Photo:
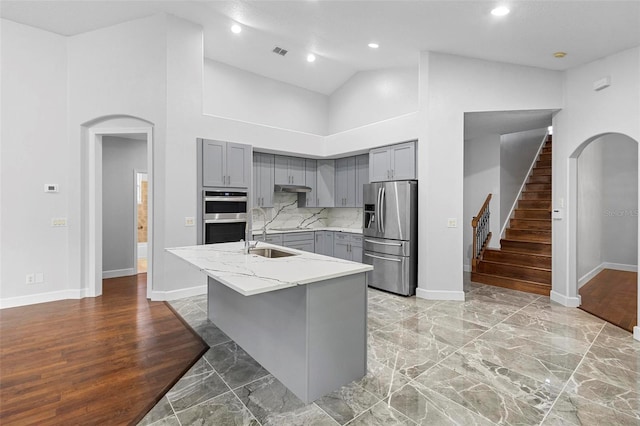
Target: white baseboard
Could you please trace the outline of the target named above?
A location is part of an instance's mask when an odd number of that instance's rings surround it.
[[[555,302],[567,307],[577,307],[581,305],[581,298],[579,295],[576,297],[568,297],[552,290],[550,293],[550,299]]]
[[[107,271],[103,271],[103,279],[115,278],[120,277],[135,275],[135,269],[133,268],[126,268],[128,269],[111,270]]]
[[[449,291],[431,290],[427,290],[420,288],[416,288],[416,297],[431,300],[438,300],[461,301],[465,301],[465,295],[464,291]]]
[[[463,272],[472,272],[472,266],[467,264],[464,264],[463,267]]]
[[[633,338],[636,340],[640,341],[640,327],[638,326],[634,326],[633,333]]]
[[[182,289],[166,291],[151,291],[151,301],[169,301],[189,297],[205,294],[207,293],[207,285],[202,285],[204,286],[199,286]]]
[[[31,305],[68,299],[80,299],[86,297],[87,293],[86,289],[82,289],[72,290],[69,289],[43,293],[39,293],[31,295],[5,298],[0,298],[0,309]]]
[[[595,277],[600,272],[605,269],[609,269],[622,271],[633,272],[639,271],[637,265],[622,264],[609,262],[603,262],[592,270],[579,279],[578,284],[578,288],[580,288],[585,284]]]

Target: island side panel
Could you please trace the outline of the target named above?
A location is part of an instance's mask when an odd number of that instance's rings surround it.
[[[306,341],[307,337],[306,324],[307,319],[306,306],[306,285],[249,296],[245,296],[209,277],[208,282],[208,318],[297,396],[307,403],[307,362]]]
[[[366,274],[360,273],[308,285],[307,302],[309,387],[308,392],[309,400],[314,400],[351,382],[362,378],[367,373],[367,297]]]

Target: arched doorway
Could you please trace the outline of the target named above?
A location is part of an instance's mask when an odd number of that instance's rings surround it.
[[[569,291],[579,298],[582,286],[589,283],[582,291],[589,298],[581,301],[587,311],[630,331],[638,322],[637,303],[633,304],[634,312],[624,318],[614,312],[622,307],[629,308],[628,298],[616,298],[616,293],[609,290],[622,291],[623,287],[618,281],[627,280],[627,291],[631,290],[636,301],[639,284],[637,277],[638,251],[638,141],[624,134],[611,132],[599,134],[585,140],[571,155],[568,160],[569,180],[569,191],[568,218],[571,224],[569,231]],[[615,277],[617,286],[604,287],[607,277]],[[601,291],[592,291],[600,286]],[[593,297],[600,298],[597,302]]]
[[[102,202],[103,198],[102,183],[102,138],[106,136],[121,135],[143,135],[147,145],[147,164],[148,186],[147,211],[148,229],[147,278],[147,295],[149,299],[153,288],[153,231],[154,227],[153,212],[154,175],[153,150],[153,123],[137,117],[118,115],[97,118],[82,125],[83,155],[82,179],[85,194],[83,208],[83,215],[85,234],[83,248],[83,274],[86,285],[86,296],[95,297],[102,294],[103,265],[103,234]]]

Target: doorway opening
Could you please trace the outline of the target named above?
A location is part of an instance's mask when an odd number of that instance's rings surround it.
[[[148,227],[148,211],[147,207],[148,195],[148,177],[146,171],[139,171],[135,170],[134,174],[136,193],[134,206],[135,218],[135,230],[134,234],[135,238],[134,245],[135,251],[134,262],[136,266],[136,274],[147,273]]]
[[[587,140],[574,154],[576,201],[576,264],[577,292],[580,296],[580,308],[630,332],[637,323],[638,257],[638,142],[627,136],[615,133],[607,133]]]

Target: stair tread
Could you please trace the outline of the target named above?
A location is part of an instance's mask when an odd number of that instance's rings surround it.
[[[518,227],[509,227],[508,230],[524,231],[539,232],[551,233],[552,232],[551,230],[539,229],[522,228]]]
[[[495,277],[503,279],[512,280],[522,282],[533,285],[548,287],[550,288],[552,284],[541,283],[539,282],[522,279],[517,278],[505,277],[499,275],[487,273],[477,272],[473,272],[474,275],[486,276]]]
[[[551,259],[551,255],[545,254],[532,253],[524,252],[516,250],[505,249],[503,248],[499,249],[495,249],[487,248],[486,251],[491,251],[500,253],[501,252],[511,254],[523,255],[528,256],[534,256],[547,258]]]
[[[521,264],[516,264],[507,262],[503,262],[492,260],[487,260],[483,259],[479,261],[481,262],[488,263],[499,265],[504,265],[511,266],[519,268],[525,268],[539,270],[545,272],[551,272],[551,268],[546,268],[534,266],[525,265]]]
[[[504,238],[500,240],[503,241],[507,241],[507,242],[511,241],[520,243],[524,243],[541,244],[549,245],[553,244],[551,242],[539,241],[526,240],[522,239],[506,238]]]

